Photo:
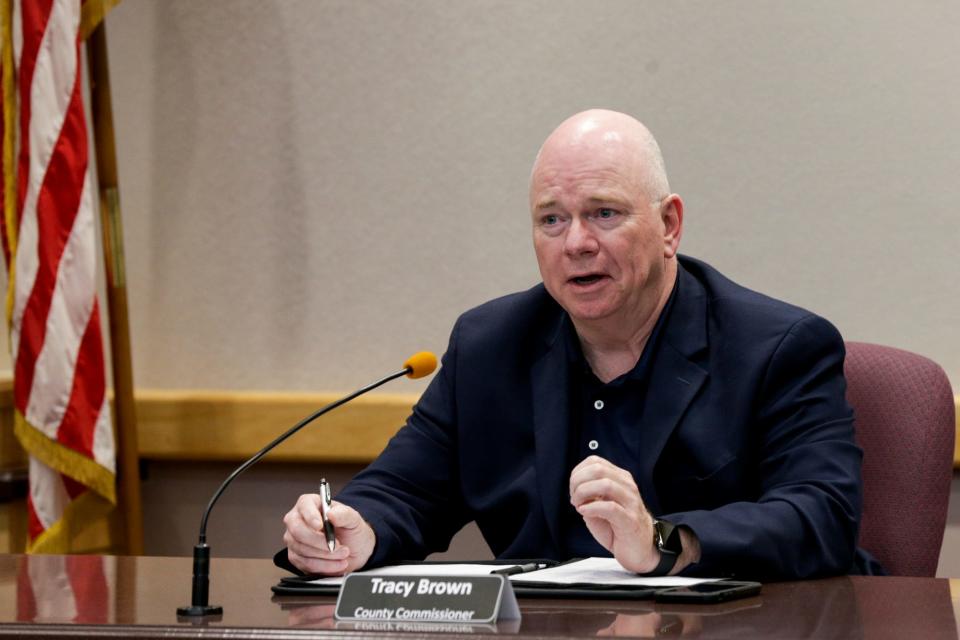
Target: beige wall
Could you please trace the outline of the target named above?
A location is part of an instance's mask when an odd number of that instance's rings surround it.
[[[687,199],[687,228],[682,247],[744,283],[827,315],[848,338],[894,344],[936,358],[955,381],[960,379],[960,303],[954,273],[959,232],[954,209],[960,197],[959,48],[955,34],[960,8],[955,2],[732,2],[353,0],[124,0],[107,20],[126,234],[136,382],[139,387],[333,390],[351,388],[392,368],[414,349],[443,350],[455,316],[475,303],[537,282],[525,205],[528,168],[541,140],[565,115],[598,104],[638,114],[662,142],[674,188]],[[416,383],[400,383],[397,391],[417,391]]]

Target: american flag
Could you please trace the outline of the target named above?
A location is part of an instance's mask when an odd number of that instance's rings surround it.
[[[116,502],[114,437],[107,393],[99,308],[96,295],[95,188],[90,176],[87,129],[82,94],[80,46],[83,34],[89,30],[91,9],[103,17],[104,3],[92,0],[3,0],[3,215],[2,237],[7,276],[7,313],[14,380],[15,431],[29,455],[28,551],[59,553],[102,549],[111,544],[104,518]]]

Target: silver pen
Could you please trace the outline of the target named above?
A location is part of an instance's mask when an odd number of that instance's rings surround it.
[[[319,488],[319,492],[321,499],[320,507],[324,530],[328,548],[332,552],[335,548],[335,530],[333,525],[329,519],[329,512],[331,505],[331,493],[330,486],[326,479],[322,477]]]

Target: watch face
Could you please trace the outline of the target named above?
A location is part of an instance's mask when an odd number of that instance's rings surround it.
[[[654,524],[655,538],[658,549],[663,552],[679,554],[682,550],[682,545],[679,533],[679,529],[671,523],[661,520],[656,520]]]

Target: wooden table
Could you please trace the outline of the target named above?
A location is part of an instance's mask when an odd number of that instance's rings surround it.
[[[191,562],[189,558],[4,555],[0,557],[0,636],[43,638],[161,637],[252,638],[357,638],[367,634],[391,638],[513,635],[528,638],[636,637],[765,638],[957,638],[952,581],[941,579],[844,577],[800,582],[765,584],[761,596],[719,605],[658,605],[648,601],[520,600],[523,621],[490,626],[408,623],[337,624],[333,619],[334,598],[276,597],[268,589],[284,574],[267,560],[213,558],[211,602],[225,607],[221,620],[178,621],[175,610],[189,601]]]

